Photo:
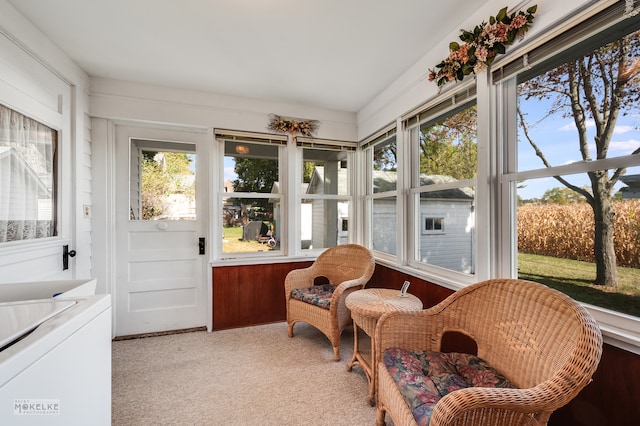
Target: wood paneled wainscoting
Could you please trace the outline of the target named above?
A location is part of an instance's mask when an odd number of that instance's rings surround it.
[[[217,330],[277,322],[286,320],[286,312],[284,292],[284,279],[289,271],[310,266],[312,262],[300,262],[214,267],[212,272],[213,316],[213,329]],[[392,288],[399,290],[406,279],[412,283],[408,291],[421,299],[425,307],[433,306],[448,296],[452,291],[406,274],[401,273],[377,264],[374,274],[366,287]]]
[[[213,329],[217,330],[261,324],[286,320],[284,289],[284,279],[290,270],[309,266],[312,262],[294,262],[277,264],[213,267]],[[635,425],[640,417],[640,356],[605,343],[600,365],[590,384],[570,403],[553,414],[548,424],[552,426],[620,426]],[[402,272],[377,264],[376,269],[367,287],[389,288],[400,289],[405,280],[412,282],[408,291],[421,299],[425,308],[433,306],[446,298],[452,291]],[[461,351],[473,353],[473,343],[452,334],[443,345],[444,351]]]
[[[310,266],[313,262],[296,262],[292,263],[263,264],[234,266],[214,267],[212,273],[212,292],[213,330],[218,330],[262,324],[277,322],[286,320],[286,310],[284,292],[284,280],[289,271]]]

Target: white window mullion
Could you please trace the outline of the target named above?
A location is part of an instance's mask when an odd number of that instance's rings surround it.
[[[505,181],[500,178],[503,174],[517,171],[517,151],[518,143],[516,111],[517,95],[516,79],[512,78],[503,81],[497,86],[501,93],[500,99],[499,114],[500,119],[498,128],[502,129],[502,135],[497,135],[496,140],[501,141],[496,149],[497,155],[495,178],[495,186],[497,214],[493,215],[496,229],[495,237],[496,251],[495,275],[505,277],[517,277],[517,200],[516,181]]]
[[[474,183],[468,185],[475,185],[475,200],[474,204],[475,222],[475,237],[472,245],[474,268],[477,282],[491,277],[491,271],[495,269],[496,257],[493,252],[495,248],[495,230],[499,225],[495,219],[499,210],[496,201],[496,189],[488,183],[498,181],[492,173],[493,167],[491,167],[493,157],[490,141],[495,140],[496,126],[491,117],[495,103],[491,96],[495,96],[492,90],[490,73],[484,73],[477,76],[477,93],[476,97],[477,117],[477,175]]]
[[[411,155],[413,144],[408,131],[397,132],[398,171],[398,180],[396,189],[397,211],[396,219],[397,239],[396,245],[398,262],[403,265],[408,264],[408,256],[412,254],[413,250],[408,250],[408,247],[413,247],[414,240],[413,231],[413,219],[409,191],[411,184],[412,166],[411,161],[412,157]],[[402,130],[402,121],[399,117],[397,120],[397,128]]]
[[[302,172],[301,167],[294,167],[302,162],[302,149],[296,147],[295,141],[289,140],[288,148],[282,158],[285,164],[281,171],[281,177],[283,181],[282,193],[288,195],[283,198],[283,223],[287,224],[284,230],[283,240],[287,242],[284,248],[286,254],[290,256],[296,256],[300,255],[301,215],[299,207],[301,200],[301,185],[297,183],[302,182]]]

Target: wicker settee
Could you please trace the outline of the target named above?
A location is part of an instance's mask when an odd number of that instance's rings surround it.
[[[345,299],[347,295],[356,290],[363,289],[374,272],[375,262],[372,253],[365,247],[355,244],[346,244],[332,247],[320,254],[311,267],[293,270],[287,274],[284,285],[285,292],[288,333],[289,337],[293,337],[293,328],[296,322],[307,322],[315,327],[328,337],[332,345],[334,354],[334,360],[340,361],[340,336],[345,327],[352,323],[349,309],[345,306]],[[319,277],[329,282],[322,285],[314,285]]]
[[[434,307],[423,311],[388,313],[381,317],[376,328],[376,357],[378,362],[377,425],[383,425],[388,412],[395,425],[465,426],[484,425],[545,425],[553,411],[569,402],[589,383],[598,365],[602,350],[601,332],[591,315],[579,304],[564,294],[537,283],[512,279],[491,279],[459,290]],[[442,339],[446,332],[463,333],[476,342],[478,358],[440,352]],[[469,364],[475,364],[480,370],[468,371]]]

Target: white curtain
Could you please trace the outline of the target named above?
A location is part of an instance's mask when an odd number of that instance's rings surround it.
[[[55,169],[56,131],[7,107],[0,105],[0,243],[5,242],[55,236]]]

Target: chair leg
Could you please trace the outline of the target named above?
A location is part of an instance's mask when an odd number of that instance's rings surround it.
[[[334,361],[340,361],[340,346],[333,346],[334,356]]]
[[[385,412],[378,404],[376,412],[376,426],[385,426]]]
[[[288,323],[288,335],[289,337],[293,337],[294,336],[293,331],[293,327],[295,323]]]

